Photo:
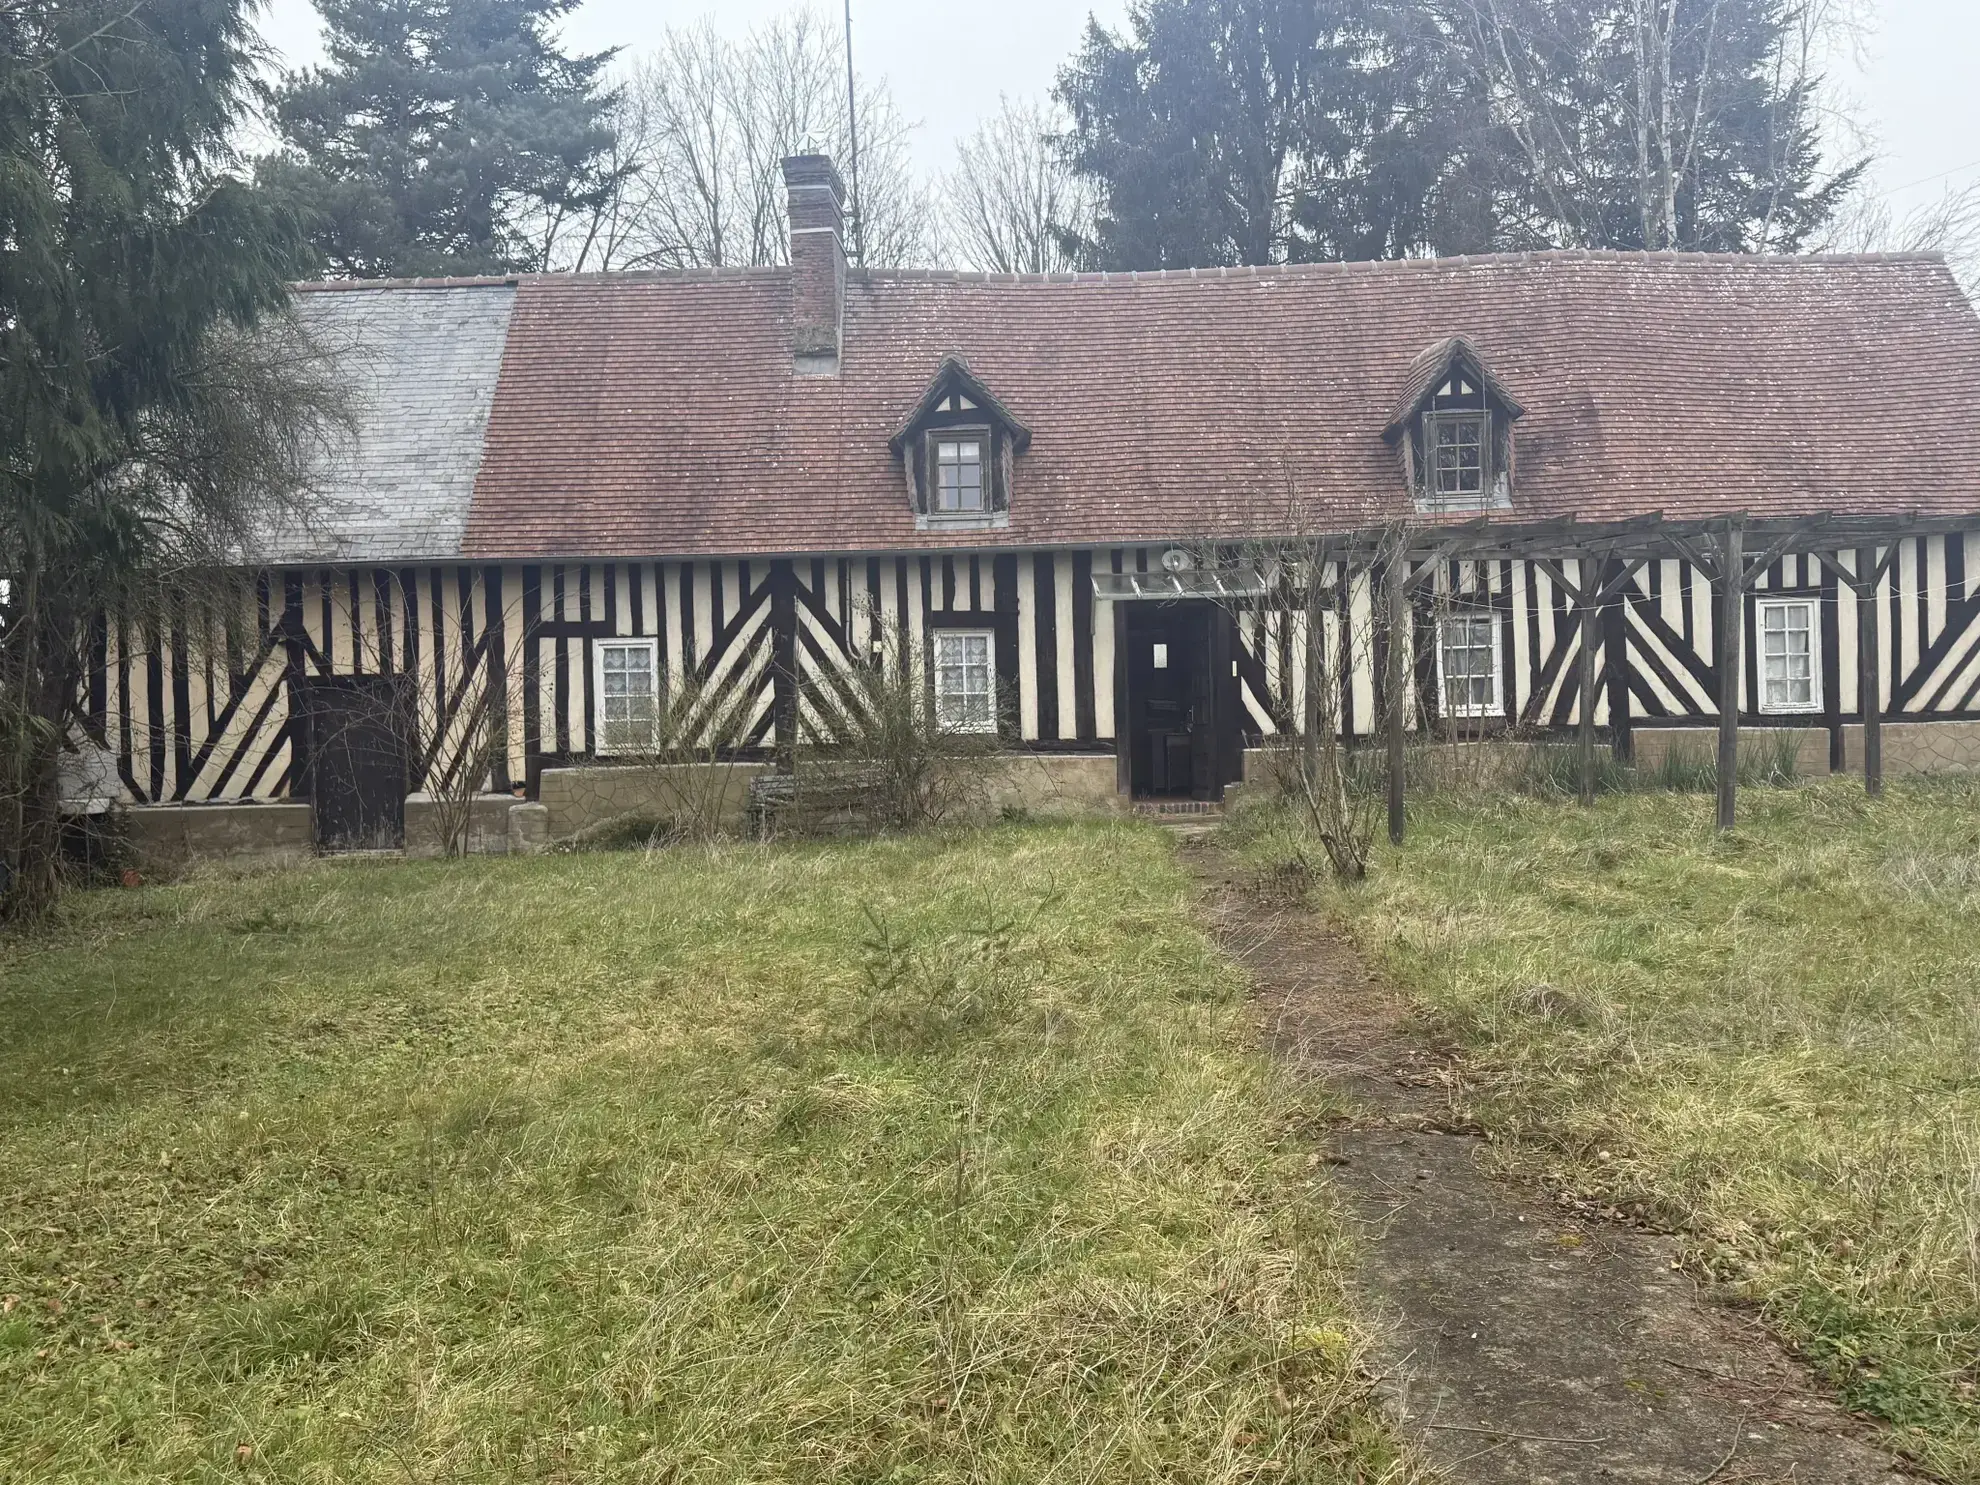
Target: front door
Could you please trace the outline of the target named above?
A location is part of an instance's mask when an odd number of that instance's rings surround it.
[[[1227,754],[1235,751],[1224,734],[1236,723],[1221,678],[1229,663],[1228,616],[1208,601],[1187,600],[1170,603],[1126,603],[1120,638],[1125,650],[1116,660],[1124,668],[1126,715],[1120,742],[1132,795],[1138,798],[1220,800],[1227,777]]]
[[[304,724],[305,756],[304,782],[312,804],[317,845],[327,851],[402,849],[405,838],[405,805],[410,759],[409,696],[404,679],[393,677],[310,678],[299,683]]]

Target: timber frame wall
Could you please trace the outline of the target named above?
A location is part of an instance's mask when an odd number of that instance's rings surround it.
[[[173,640],[139,647],[110,620],[98,626],[88,698],[90,739],[130,803],[285,798],[298,791],[306,763],[293,684],[310,676],[409,675],[422,698],[414,786],[456,765],[460,740],[451,724],[478,690],[499,676],[508,744],[492,784],[533,786],[540,769],[590,759],[595,713],[591,643],[617,636],[653,636],[665,675],[697,674],[714,694],[747,690],[750,746],[767,754],[789,739],[852,655],[870,653],[875,621],[919,644],[941,626],[993,629],[1000,694],[1014,718],[1009,745],[1043,751],[1112,753],[1115,724],[1113,601],[1095,595],[1095,575],[1159,571],[1162,545],[1100,549],[729,560],[393,566],[275,571],[258,580],[252,643],[231,656],[200,654]],[[1418,715],[1437,715],[1433,651],[1426,631],[1443,603],[1490,611],[1500,627],[1501,726],[1530,734],[1573,730],[1581,723],[1580,622],[1566,586],[1611,590],[1598,612],[1593,721],[1627,757],[1632,725],[1710,725],[1720,713],[1713,588],[1704,554],[1658,555],[1574,539],[1491,554],[1427,533],[1412,561]],[[1741,723],[1827,728],[1834,765],[1843,763],[1843,727],[1860,719],[1857,601],[1837,572],[1856,573],[1856,545],[1813,532],[1802,550],[1769,552],[1744,598],[1748,636],[1737,690]],[[1980,720],[1980,521],[1875,541],[1881,714],[1889,721]],[[1759,716],[1754,605],[1765,594],[1820,600],[1820,712]],[[1247,733],[1272,732],[1275,718],[1302,715],[1297,643],[1247,601],[1237,613]],[[1381,731],[1380,679],[1366,659],[1342,685],[1343,730],[1365,737]],[[1341,603],[1347,623],[1369,625],[1375,573],[1350,570]]]

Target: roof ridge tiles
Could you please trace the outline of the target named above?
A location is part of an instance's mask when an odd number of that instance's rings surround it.
[[[516,287],[523,275],[481,276],[323,279],[297,282],[290,287],[298,293],[353,292],[383,290],[408,290]]]
[[[870,285],[915,282],[938,284],[1114,284],[1239,278],[1257,280],[1323,275],[1370,275],[1536,266],[1552,263],[1633,263],[1653,267],[1709,264],[1729,268],[1759,266],[1945,266],[1942,253],[1919,251],[1743,254],[1676,250],[1643,251],[1608,248],[1561,248],[1433,257],[1263,264],[1207,265],[1184,268],[1045,272],[1041,273],[923,268],[872,268],[852,270],[854,281]],[[300,293],[517,287],[525,283],[583,284],[769,281],[788,277],[789,267],[756,265],[602,272],[564,272],[474,276],[309,280],[291,286]]]

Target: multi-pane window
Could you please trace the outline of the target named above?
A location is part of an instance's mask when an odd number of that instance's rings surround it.
[[[1491,615],[1459,615],[1444,619],[1439,626],[1439,660],[1446,715],[1455,719],[1491,716],[1499,711],[1498,640],[1497,625]]]
[[[655,641],[647,639],[598,643],[597,650],[596,718],[598,731],[593,750],[601,754],[635,753],[652,749],[656,741],[659,698]]]
[[[1474,500],[1482,495],[1485,481],[1484,454],[1485,419],[1481,414],[1436,414],[1428,420],[1431,434],[1429,452],[1433,493],[1441,499]]]
[[[985,510],[982,454],[983,444],[979,438],[938,438],[935,442],[936,495],[935,510],[939,513],[978,513]]]
[[[1821,703],[1815,649],[1816,604],[1811,600],[1760,602],[1759,671],[1761,686],[1760,710],[1764,712],[1803,712],[1819,710]]]
[[[990,631],[940,630],[933,634],[936,708],[938,724],[946,730],[964,732],[988,732],[996,730],[994,636]]]

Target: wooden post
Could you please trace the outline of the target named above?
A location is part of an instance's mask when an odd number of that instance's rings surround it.
[[[1585,561],[1581,566],[1579,680],[1580,684],[1578,724],[1580,803],[1591,807],[1595,798],[1595,735],[1597,610],[1595,601],[1599,592],[1600,576],[1590,582]]]
[[[1402,845],[1405,833],[1405,801],[1404,786],[1409,626],[1406,588],[1407,568],[1405,552],[1397,550],[1391,557],[1386,569],[1387,646],[1385,667],[1387,756],[1388,767],[1387,790],[1388,827],[1391,844]]]
[[[1743,612],[1744,584],[1743,530],[1738,524],[1729,523],[1723,535],[1719,580],[1720,598],[1716,643],[1720,687],[1717,798],[1717,828],[1730,831],[1735,823],[1739,707],[1743,662]]]
[[[1881,669],[1878,585],[1874,578],[1877,565],[1876,548],[1866,546],[1857,550],[1855,591],[1857,596],[1860,708],[1863,720],[1863,762],[1866,793],[1873,798],[1883,793],[1883,772],[1881,750]]]
[[[1323,650],[1325,630],[1322,608],[1322,565],[1315,553],[1309,556],[1305,580],[1300,589],[1304,596],[1299,615],[1302,625],[1302,666],[1304,682],[1301,724],[1302,769],[1310,787],[1319,777],[1320,737],[1322,706],[1320,688],[1323,683]]]

